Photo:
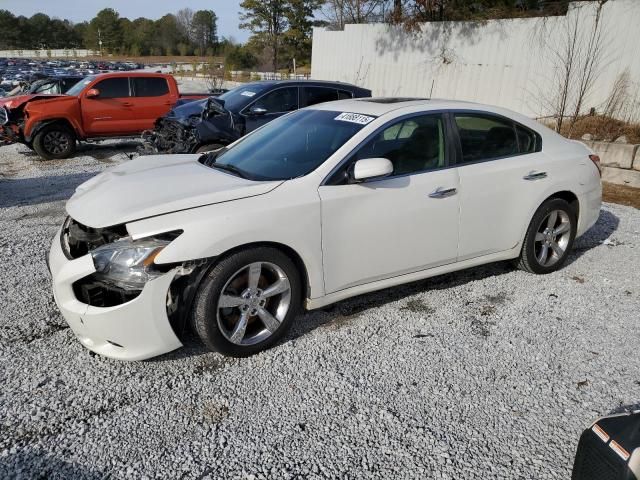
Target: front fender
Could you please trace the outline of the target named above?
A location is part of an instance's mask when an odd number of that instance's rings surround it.
[[[258,243],[265,243],[282,245],[294,251],[301,259],[307,271],[311,298],[324,296],[324,286],[322,262],[320,201],[316,190],[292,188],[279,192],[286,184],[267,194],[181,211],[128,223],[127,230],[135,239],[173,230],[183,230],[182,234],[161,252],[156,259],[157,264],[171,264],[220,256],[236,248]],[[291,194],[298,200],[292,205],[290,201]]]

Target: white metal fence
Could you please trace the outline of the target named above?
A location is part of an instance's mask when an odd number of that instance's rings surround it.
[[[448,22],[423,24],[418,32],[408,32],[402,28],[383,24],[347,25],[344,31],[331,31],[315,27],[313,35],[312,78],[345,81],[372,89],[375,96],[393,96],[400,95],[459,99],[499,105],[535,117],[541,117],[555,113],[552,105],[557,98],[558,78],[562,68],[561,53],[575,25],[579,27],[578,46],[584,55],[597,13],[597,2],[573,2],[566,16],[557,17],[495,20],[483,22]],[[625,99],[627,110],[634,110],[635,120],[640,116],[640,0],[609,0],[601,10],[602,39],[597,43],[602,50],[602,59],[598,62],[596,79],[586,96],[582,111],[588,111],[592,106],[598,110],[605,104],[616,82],[626,70],[629,81]]]

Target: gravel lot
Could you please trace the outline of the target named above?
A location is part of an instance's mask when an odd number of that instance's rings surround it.
[[[300,317],[293,331],[281,345],[249,359],[227,359],[207,351],[194,340],[185,348],[151,361],[126,363],[93,356],[77,342],[53,303],[44,255],[63,216],[64,202],[76,185],[111,164],[125,160],[135,146],[85,148],[72,160],[41,163],[22,146],[0,147],[0,455],[0,478],[199,478],[480,478],[568,479],[579,434],[597,416],[640,404],[640,210],[606,203],[597,225],[578,241],[569,265],[559,272],[545,277],[526,274],[500,263],[359,297]]]

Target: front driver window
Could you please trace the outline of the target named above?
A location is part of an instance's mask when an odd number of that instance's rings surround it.
[[[399,175],[415,173],[445,167],[444,129],[442,116],[438,114],[432,114],[408,118],[392,124],[366,143],[356,154],[356,160],[367,158],[386,158],[390,160],[394,167],[393,175]]]
[[[116,77],[103,80],[95,85],[94,88],[97,88],[100,92],[99,98],[103,99],[108,98],[122,98],[129,97],[129,79],[125,77]]]
[[[280,88],[267,94],[255,103],[254,108],[260,108],[265,109],[267,114],[274,113],[280,113],[298,110],[298,87],[288,87],[286,88]]]

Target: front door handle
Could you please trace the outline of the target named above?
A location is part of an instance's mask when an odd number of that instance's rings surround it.
[[[430,199],[431,198],[444,198],[449,197],[456,194],[458,189],[454,188],[445,188],[439,187],[434,191],[429,194]]]
[[[126,107],[129,107],[133,105],[132,103],[128,102],[123,102],[122,105]]]
[[[547,178],[547,172],[541,172],[531,171],[530,173],[523,177],[523,179],[531,181]]]

